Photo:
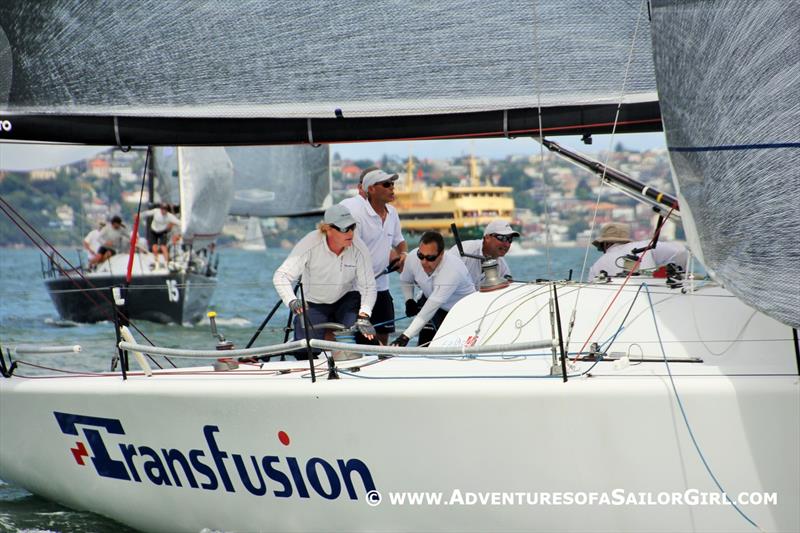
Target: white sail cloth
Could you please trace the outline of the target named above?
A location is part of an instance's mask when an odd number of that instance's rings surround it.
[[[800,14],[796,2],[728,0],[686,1],[676,0],[652,0],[653,46],[661,110],[679,197],[682,218],[689,243],[713,277],[753,307],[792,327],[800,328],[800,202],[796,201],[800,184],[800,59]]]
[[[476,2],[472,0],[440,0],[436,2],[398,2],[394,0],[348,3],[335,1],[301,2],[291,0],[188,3],[181,0],[139,0],[135,2],[99,2],[95,0],[55,0],[44,6],[27,0],[0,1],[0,73],[11,72],[12,84],[0,79],[0,109],[16,113],[174,117],[334,117],[337,108],[347,117],[416,115],[618,102],[624,91],[624,102],[656,101],[656,94],[646,15],[642,0]],[[631,47],[637,21],[641,22],[637,40]]]

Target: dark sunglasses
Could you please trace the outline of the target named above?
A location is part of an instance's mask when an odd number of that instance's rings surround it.
[[[395,184],[393,180],[388,181],[380,182],[380,185],[384,187],[385,188],[389,188],[394,187]]]
[[[510,235],[492,234],[492,236],[496,239],[501,242],[510,243],[512,243],[515,236],[514,234]]]
[[[356,224],[352,224],[344,228],[341,228],[333,224],[330,224],[331,227],[337,231],[341,233],[347,233],[354,230],[356,228]]]
[[[425,261],[432,262],[436,260],[441,254],[441,252],[438,253],[434,255],[425,255],[420,252],[420,251],[417,251],[417,256],[420,261]]]

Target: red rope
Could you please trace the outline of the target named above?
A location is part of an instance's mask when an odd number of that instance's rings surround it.
[[[639,257],[610,302],[595,325],[590,334],[576,355],[572,360],[573,362],[577,361],[604,319],[613,306],[614,303],[634,272],[636,272],[640,263],[643,259],[646,252],[644,252]],[[675,208],[673,207],[657,228],[648,246],[651,246],[660,233],[662,227],[666,222]]]
[[[147,173],[150,155],[150,147],[147,148],[144,166],[145,172],[144,170],[140,191],[140,195],[137,208],[137,212],[135,216],[131,235],[129,255],[126,274],[126,283],[130,284],[132,277],[132,272],[134,256],[138,237],[138,232],[142,200]]]

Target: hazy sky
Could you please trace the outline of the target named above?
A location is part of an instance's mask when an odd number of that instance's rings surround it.
[[[538,143],[529,138],[510,139],[450,140],[400,142],[334,144],[330,146],[332,153],[338,152],[343,158],[356,159],[377,159],[386,154],[404,159],[411,153],[418,158],[443,159],[473,153],[476,157],[503,158],[509,155],[530,155],[539,153],[540,148]],[[88,158],[109,147],[98,147],[33,144],[0,143],[0,170],[30,170],[40,168],[49,168]],[[613,140],[613,145],[620,141],[626,148],[640,151],[653,148],[663,148],[665,144],[663,133],[616,135]],[[549,138],[577,151],[589,154],[610,148],[611,135],[595,135],[591,145],[586,145],[581,142],[579,136],[551,137]]]
[[[338,152],[343,158],[355,159],[370,158],[374,159],[386,154],[406,158],[410,152],[417,158],[441,159],[470,154],[473,150],[476,157],[503,158],[509,155],[530,155],[539,153],[540,145],[530,138],[512,139],[448,140],[427,141],[335,144],[330,146],[332,153]],[[628,149],[640,151],[648,149],[666,147],[663,133],[614,135],[613,144],[620,142]],[[611,135],[594,135],[592,145],[582,143],[579,136],[548,137],[548,139],[556,141],[565,146],[583,153],[591,154],[610,148]]]

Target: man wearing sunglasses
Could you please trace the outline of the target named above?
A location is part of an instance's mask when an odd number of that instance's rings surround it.
[[[346,207],[339,204],[327,209],[317,230],[311,232],[301,239],[273,276],[273,283],[279,296],[295,315],[294,326],[294,340],[305,339],[302,316],[305,311],[311,327],[309,333],[310,338],[325,339],[325,330],[314,329],[313,325],[328,322],[337,322],[349,327],[356,324],[360,333],[370,341],[375,337],[375,331],[370,321],[371,312],[376,298],[375,283],[369,251],[362,241],[355,236],[356,221]],[[293,290],[294,285],[298,280],[302,280],[306,304],[305,309]]]
[[[373,272],[376,277],[376,300],[372,315],[372,322],[376,324],[377,338],[383,344],[387,344],[389,334],[395,331],[394,322],[395,317],[393,300],[390,293],[388,271],[402,270],[407,254],[407,246],[401,231],[399,215],[394,207],[388,204],[395,200],[394,185],[398,178],[398,174],[389,174],[372,166],[363,174],[360,189],[364,191],[366,198],[359,195],[343,200],[341,204],[349,209],[358,224],[358,237],[367,245],[371,256]]]
[[[393,345],[406,346],[410,339],[419,333],[418,345],[423,346],[428,344],[452,307],[462,298],[474,292],[475,288],[465,266],[460,259],[445,253],[443,237],[437,232],[430,231],[423,234],[418,248],[410,253],[400,277],[401,285],[406,302],[406,309],[409,316],[417,315],[404,332],[393,341]],[[418,286],[427,299],[421,309],[418,309],[414,298],[414,288]]]
[[[465,254],[480,255],[487,258],[496,259],[498,264],[498,275],[501,277],[512,276],[507,263],[503,257],[507,254],[514,239],[520,236],[505,220],[493,220],[485,227],[483,239],[466,240],[461,243]],[[447,253],[463,261],[475,286],[476,290],[479,290],[483,277],[481,261],[473,258],[461,256],[457,246],[453,246]]]

